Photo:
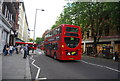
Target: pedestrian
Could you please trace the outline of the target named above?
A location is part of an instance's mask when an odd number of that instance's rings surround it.
[[[13,53],[15,53],[16,47],[15,49],[15,44],[13,47]]]
[[[23,57],[25,60],[28,54],[28,45],[27,43],[24,47],[24,57]]]
[[[22,45],[20,49],[20,54],[24,54],[24,47]]]
[[[12,57],[13,50],[13,46],[14,45],[10,44],[10,54]]]
[[[20,52],[21,45],[18,45],[17,47],[18,51],[18,55]]]
[[[15,46],[16,54],[18,54],[18,49],[16,44]]]
[[[9,50],[9,46],[7,42],[4,46],[3,51],[5,57],[7,55]]]
[[[114,55],[115,59],[115,61],[119,61],[119,55],[118,51],[115,51]]]
[[[30,50],[30,46],[28,44],[28,56],[30,56],[29,52]]]

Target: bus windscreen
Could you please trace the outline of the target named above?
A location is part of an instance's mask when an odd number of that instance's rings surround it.
[[[78,28],[66,27],[66,31],[69,32],[78,32]]]

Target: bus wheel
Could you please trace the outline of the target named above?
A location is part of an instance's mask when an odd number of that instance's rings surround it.
[[[48,56],[47,53],[47,51],[45,51],[45,55]]]
[[[53,59],[57,59],[56,53],[55,52],[53,57],[55,58]]]

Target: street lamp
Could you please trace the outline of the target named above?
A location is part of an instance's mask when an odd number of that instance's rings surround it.
[[[36,9],[35,17],[34,28],[34,33],[33,37],[34,41],[33,39],[33,45],[35,41],[35,35],[36,23],[37,12],[38,10],[45,11],[44,9]],[[33,51],[32,50],[32,52],[33,52]]]
[[[37,11],[37,10],[46,11],[43,9],[36,9],[35,17],[34,28],[34,33],[33,38],[35,41],[35,33],[36,23]]]

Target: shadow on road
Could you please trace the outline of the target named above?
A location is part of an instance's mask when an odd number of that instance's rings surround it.
[[[63,63],[79,63],[81,61],[77,60],[56,60]]]

